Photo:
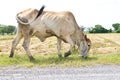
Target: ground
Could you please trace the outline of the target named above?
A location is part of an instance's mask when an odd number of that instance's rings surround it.
[[[103,54],[103,53],[107,54],[108,53],[114,53],[119,52],[120,48],[120,34],[113,33],[111,34],[87,34],[88,38],[90,38],[92,42],[92,47],[89,53],[93,53],[94,54],[99,53]],[[38,38],[34,37],[32,37],[30,45],[30,47],[32,54],[36,54],[47,55],[57,53],[57,42],[56,37],[51,37],[46,39],[45,42],[41,42]],[[9,54],[11,46],[12,41],[15,37],[15,35],[3,35],[5,36],[0,36],[0,54],[3,53],[5,53]],[[23,38],[18,45],[15,50],[15,53],[24,54],[25,54],[25,52],[22,46]],[[69,44],[63,42],[62,45],[62,51],[63,53],[69,49]]]
[[[1,57],[2,62],[1,64],[9,62],[14,64],[14,65],[5,67],[0,66],[0,80],[41,80],[39,79],[46,80],[108,80],[119,80],[120,78],[120,64],[107,64],[110,62],[116,63],[114,61],[120,62],[119,54],[117,54],[113,56],[115,57],[108,56],[110,57],[106,59],[103,59],[106,57],[93,57],[89,58],[86,60],[80,58],[80,59],[75,57],[73,58],[69,57],[68,59],[56,59],[55,57],[45,58],[47,60],[42,60],[43,62],[43,63],[41,63],[41,59],[39,59],[36,57],[37,58],[36,62],[31,62],[28,60],[27,62],[27,59],[22,60],[20,59],[24,59],[22,57],[18,57],[11,59],[7,57],[6,57],[2,59]],[[113,33],[111,34],[87,34],[88,38],[90,38],[92,42],[92,47],[89,53],[90,54],[108,54],[112,53],[112,54],[116,53],[120,53],[120,34]],[[30,47],[32,54],[36,54],[43,55],[42,57],[47,55],[56,54],[57,52],[56,44],[57,42],[55,37],[48,38],[45,42],[40,42],[40,40],[34,37],[31,40],[31,45]],[[15,35],[3,35],[5,36],[0,36],[0,54],[9,54],[11,46],[12,40],[14,39]],[[44,63],[44,61],[47,62],[48,65],[52,64],[56,65],[61,64],[65,64],[66,61],[68,64],[71,63],[69,67],[45,67],[43,68],[39,66],[40,67],[35,66],[37,67],[28,68],[20,67],[19,66],[20,65],[15,65],[16,64],[20,62],[25,62],[27,63],[21,65],[29,65],[29,66],[33,65],[42,64]],[[22,49],[22,44],[23,38],[22,40],[18,45],[15,50],[15,54],[25,54],[25,52],[23,48]],[[64,43],[62,43],[62,52],[64,52],[68,50],[69,46],[68,44]],[[91,61],[93,64],[95,61],[95,64],[97,60],[98,62],[96,63],[101,63],[102,60],[103,64],[102,64],[91,65]],[[77,65],[83,64],[83,66],[79,67],[72,67],[71,64],[73,65]],[[91,66],[84,66],[84,63],[87,64],[86,62],[90,63]],[[106,61],[107,65],[104,64],[104,60]],[[5,56],[3,55],[0,56],[3,57]],[[78,59],[79,60],[74,60],[74,59]],[[50,59],[53,58],[55,59]],[[72,63],[75,62],[74,64]],[[80,61],[80,64],[79,63]]]
[[[90,53],[94,54],[101,53],[101,54],[112,53],[120,52],[120,34],[114,33],[110,34],[87,34],[88,38],[90,38],[92,42],[92,47],[89,53],[92,54]],[[48,55],[50,55],[56,53],[57,53],[57,48],[56,43],[57,45],[57,39],[55,37],[51,37],[46,39],[45,42],[40,42],[40,40],[38,38],[34,37],[32,37],[30,45],[30,47],[32,54]],[[5,36],[0,36],[0,54],[5,53],[9,54],[11,47],[12,40],[15,38],[15,35],[3,35]],[[25,54],[25,52],[22,46],[23,38],[18,45],[15,50],[15,53],[24,54]],[[69,44],[63,42],[62,45],[62,53],[63,53],[69,49]]]
[[[56,67],[38,68],[39,67],[31,68],[22,68],[6,67],[0,67],[0,80],[120,80],[120,65],[96,65],[96,66],[80,67],[68,67],[64,68]]]

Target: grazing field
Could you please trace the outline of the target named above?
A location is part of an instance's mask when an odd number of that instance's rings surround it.
[[[89,58],[85,60],[78,56],[78,51],[73,51],[73,54],[71,55],[67,58],[63,58],[59,59],[57,55],[57,51],[56,44],[57,42],[55,37],[51,37],[45,40],[47,41],[43,42],[39,42],[41,41],[35,37],[34,36],[31,40],[31,44],[30,48],[32,53],[36,60],[34,62],[30,62],[23,48],[22,47],[22,41],[23,41],[22,39],[18,45],[15,50],[15,54],[14,58],[8,58],[10,50],[12,41],[14,39],[15,35],[8,35],[0,36],[0,66],[6,66],[10,65],[23,66],[31,67],[36,66],[64,66],[83,66],[99,64],[120,64],[120,34],[113,33],[111,34],[87,34],[89,38],[90,38],[92,42],[92,46],[90,51],[89,54]],[[62,53],[66,52],[69,48],[69,45],[63,42],[62,45]]]

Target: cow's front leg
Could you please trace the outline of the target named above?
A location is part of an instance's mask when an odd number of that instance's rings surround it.
[[[25,50],[27,54],[30,59],[30,61],[31,61],[35,60],[31,54],[29,47],[30,41],[30,37],[26,37],[28,38],[24,38],[24,40],[23,45],[22,45]]]
[[[75,45],[71,38],[68,36],[67,38],[66,36],[66,41],[70,44],[70,48],[69,51],[64,54],[64,57],[68,57],[72,52],[72,50]]]
[[[61,39],[59,38],[57,38],[57,45],[58,55],[61,59],[62,56],[61,51],[60,52],[61,48]]]

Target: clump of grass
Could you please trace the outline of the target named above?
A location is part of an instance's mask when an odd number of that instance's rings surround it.
[[[9,55],[5,54],[1,54],[0,57],[0,66],[4,66],[15,65],[20,65],[26,63],[27,60],[27,63],[29,59],[26,57],[24,56],[26,55],[15,55],[14,58],[9,58]]]
[[[15,35],[3,35],[5,36],[1,35],[0,36],[0,41],[6,40],[10,40],[14,39]]]
[[[62,57],[64,58],[58,58],[57,54],[49,55],[44,56],[36,54],[35,56],[34,54],[34,56],[36,60],[32,62],[30,62],[29,57],[28,59],[27,55],[23,55],[17,54],[12,58],[9,58],[7,54],[1,54],[0,57],[0,66],[6,66],[17,65],[21,67],[37,67],[35,66],[44,67],[57,67],[55,66],[64,67],[73,67],[86,66],[100,64],[120,64],[120,53],[114,53],[112,54],[94,54],[96,55],[90,54],[89,57],[86,59],[84,59],[78,56],[78,54],[73,54],[66,58]]]
[[[49,48],[53,48],[53,44],[49,44],[48,47]]]

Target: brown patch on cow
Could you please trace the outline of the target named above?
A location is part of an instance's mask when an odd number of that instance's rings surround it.
[[[91,46],[91,41],[88,37],[87,39],[87,35],[84,36],[88,46],[88,52],[90,50]]]
[[[87,41],[87,35],[84,36],[86,41]]]
[[[29,35],[32,35],[33,34],[33,30],[31,29],[29,33]]]
[[[46,33],[51,35],[52,36],[56,36],[54,32],[51,30],[46,30]]]
[[[62,39],[66,44],[67,42],[63,37],[63,35],[60,35],[58,38]]]
[[[53,31],[48,29],[47,31],[46,29],[46,33],[50,34],[54,34],[54,32]]]

